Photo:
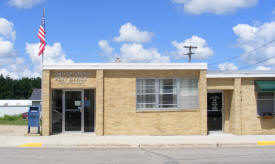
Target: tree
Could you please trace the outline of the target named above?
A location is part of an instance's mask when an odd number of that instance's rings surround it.
[[[3,75],[0,75],[0,99],[28,99],[30,96],[34,88],[40,89],[41,87],[41,79],[40,77],[32,78],[12,79],[8,76],[4,77]]]

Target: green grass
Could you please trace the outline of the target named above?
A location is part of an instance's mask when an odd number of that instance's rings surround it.
[[[22,114],[17,115],[9,116],[11,115],[5,115],[4,117],[0,117],[0,125],[28,125],[28,120],[26,119],[22,119]]]

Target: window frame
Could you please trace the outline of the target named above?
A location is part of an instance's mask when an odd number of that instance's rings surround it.
[[[272,115],[275,115],[275,91],[259,91],[257,92],[256,93],[256,103],[257,111],[257,115],[261,115],[259,113],[258,104],[258,100],[268,100],[273,100],[273,110]],[[258,97],[259,95],[257,94],[261,93],[265,93],[266,92],[273,93],[273,99],[270,98],[270,99],[265,98],[267,99],[260,98],[260,99]]]
[[[199,78],[197,77],[179,77],[181,78],[169,77],[153,78],[147,77],[149,78],[136,78],[136,111],[157,111],[182,110],[199,110],[200,105],[199,98]],[[180,79],[192,79],[197,81],[197,92],[198,90],[197,99],[197,107],[193,108],[189,108],[179,107],[180,97]],[[138,108],[138,103],[137,99],[138,95],[145,95],[143,94],[138,94],[137,91],[138,87],[137,82],[137,80],[145,80],[148,79],[153,79],[155,83],[155,87],[156,93],[154,94],[155,96],[155,107],[153,108]],[[159,102],[160,90],[160,80],[162,80],[163,79],[171,79],[175,80],[176,88],[175,86],[176,92],[176,99],[177,103],[176,107],[162,108],[158,107],[160,106]],[[142,104],[146,104],[144,103],[139,103]]]

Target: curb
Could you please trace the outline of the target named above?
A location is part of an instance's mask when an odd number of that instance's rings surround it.
[[[47,148],[45,147],[52,148],[174,148],[195,147],[235,147],[256,146],[275,146],[275,141],[258,141],[256,142],[230,142],[224,142],[204,143],[155,143],[151,144],[145,143],[88,143],[68,144],[54,144],[56,143],[49,144],[41,142],[37,142],[23,143],[19,145],[16,146],[12,145],[7,145],[3,147],[40,147]],[[0,147],[2,147],[1,144]]]
[[[190,143],[191,144],[187,143],[181,144],[183,143],[179,144],[139,144],[139,148],[176,148],[191,147],[216,147],[216,146],[215,142],[214,144],[202,143],[194,143],[196,144]]]
[[[225,147],[243,147],[258,146],[262,146],[255,142],[251,142],[249,143],[189,143],[161,144],[113,144],[109,143],[105,144],[104,143],[100,144],[83,144],[61,145],[63,144],[55,145],[43,144],[42,148],[182,148],[201,147]]]
[[[84,147],[89,148],[136,148],[140,147],[138,145],[130,144],[77,144],[76,147],[81,148],[86,148]]]
[[[247,143],[216,143],[217,147],[236,147],[236,146],[240,147],[244,146],[242,147],[249,146],[260,146],[255,142],[249,142]]]

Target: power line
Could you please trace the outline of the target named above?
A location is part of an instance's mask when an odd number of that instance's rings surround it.
[[[193,54],[196,54],[192,52],[192,48],[193,49],[199,48],[195,46],[184,46],[184,48],[188,48],[189,50],[190,51],[186,54],[183,55],[188,55],[189,61],[190,64],[191,62],[191,58]]]
[[[275,56],[271,57],[270,57],[255,63],[247,65],[248,66],[244,66],[240,68],[239,69],[239,70],[253,66],[264,62],[269,60],[275,58]]]
[[[275,39],[273,40],[272,40],[258,47],[257,47],[254,49],[244,54],[249,54],[255,51],[268,45],[275,41]],[[213,63],[207,64],[210,65],[214,65],[215,64],[224,62],[232,60],[240,57],[242,55],[238,55],[238,56],[233,57],[225,59],[225,60],[218,61]]]

